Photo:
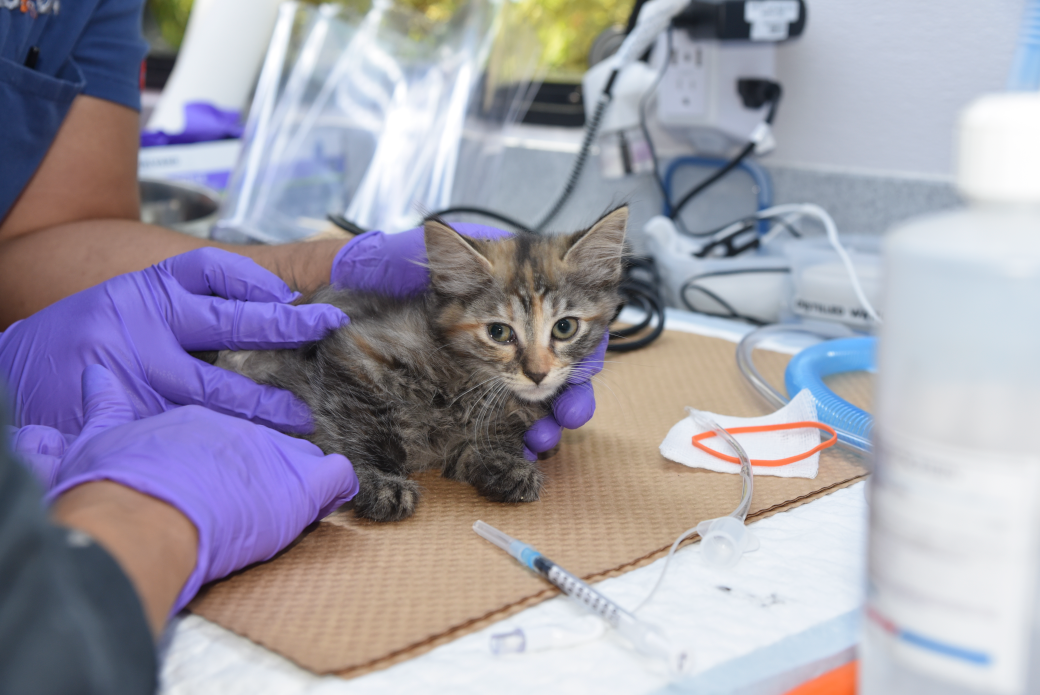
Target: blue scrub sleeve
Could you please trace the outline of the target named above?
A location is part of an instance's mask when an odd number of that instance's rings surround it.
[[[85,80],[83,94],[117,103],[140,111],[140,84],[141,64],[149,48],[141,35],[143,0],[101,0],[91,16],[73,50],[71,56],[81,71]]]
[[[20,3],[0,0],[0,168],[0,221],[4,218],[41,163],[77,95],[84,94],[140,110],[140,67],[148,48],[140,32],[144,0],[37,0],[34,11],[22,11]],[[34,65],[25,65],[29,53],[35,53]]]

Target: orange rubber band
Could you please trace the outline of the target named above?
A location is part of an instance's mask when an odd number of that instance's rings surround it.
[[[834,429],[824,423],[812,421],[798,422],[756,426],[738,427],[724,430],[732,435],[746,433],[766,432],[808,428],[815,428],[828,432],[831,438],[806,452],[782,459],[770,460],[761,460],[751,459],[750,463],[756,466],[777,467],[803,460],[824,449],[834,445],[837,440],[837,435]],[[723,460],[733,463],[740,463],[739,458],[719,452],[701,443],[702,440],[717,436],[714,431],[710,430],[693,436],[692,441],[693,446]]]

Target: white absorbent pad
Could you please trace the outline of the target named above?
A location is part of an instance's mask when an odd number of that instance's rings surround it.
[[[817,428],[802,428],[798,429],[733,435],[752,460],[775,460],[787,458],[809,451],[820,444],[821,434]],[[718,472],[740,474],[740,464],[726,461],[699,449],[692,444],[692,437],[706,431],[687,416],[671,428],[659,448],[662,456],[690,467],[701,468]],[[782,424],[805,421],[816,421],[817,415],[814,399],[808,390],[802,390],[784,407],[769,415],[753,418],[744,418],[711,413],[704,413],[726,430],[741,427]],[[801,460],[781,466],[753,466],[754,475],[815,478],[818,472],[820,452]],[[700,443],[711,449],[730,456],[736,455],[718,436],[704,439]]]

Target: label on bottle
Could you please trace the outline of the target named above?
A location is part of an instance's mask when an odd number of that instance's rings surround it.
[[[886,433],[878,439],[878,468],[872,486],[869,589],[866,613],[872,634],[887,643],[887,651],[905,667],[934,678],[988,692],[1013,694],[1025,691],[1037,570],[1036,554],[1040,513],[1040,457],[957,448]]]

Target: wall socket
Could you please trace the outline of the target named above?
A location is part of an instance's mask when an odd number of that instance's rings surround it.
[[[745,108],[737,89],[737,81],[742,78],[759,78],[775,80],[775,44],[738,40],[692,39],[685,30],[672,30],[672,53],[658,89],[657,102],[657,118],[662,125],[672,130],[682,130],[700,151],[706,154],[725,154],[734,144],[746,142],[757,125],[763,120],[768,106],[757,109]],[[655,45],[651,60],[652,67],[660,71],[668,46],[668,37],[662,34]]]
[[[708,61],[714,59],[716,53],[701,43],[685,40],[675,41],[674,38],[668,67],[661,80],[658,96],[658,117],[664,123],[686,123],[705,118],[708,108],[709,73]],[[685,37],[685,32],[677,32]]]

